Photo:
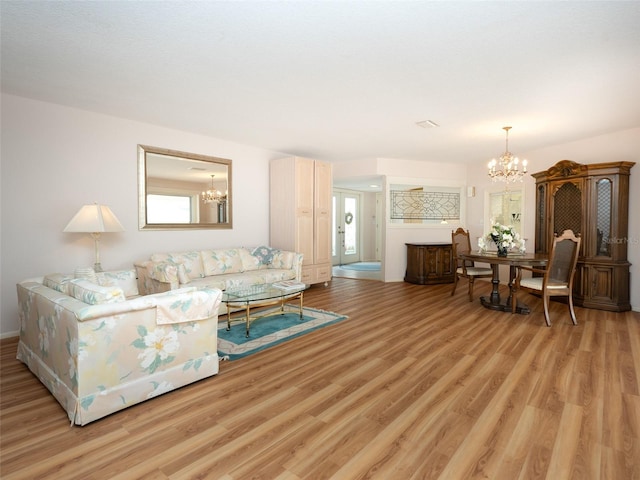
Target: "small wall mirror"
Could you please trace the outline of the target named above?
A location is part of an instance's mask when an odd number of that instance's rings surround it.
[[[232,229],[232,160],[141,145],[138,146],[139,229]]]
[[[502,190],[487,189],[485,193],[485,216],[484,233],[489,232],[492,221],[505,225],[513,227],[515,232],[523,236],[524,214],[524,193],[523,189],[509,190],[500,189]]]

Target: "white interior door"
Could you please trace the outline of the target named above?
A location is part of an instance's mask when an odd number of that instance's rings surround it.
[[[360,261],[360,195],[357,193],[353,193],[334,191],[332,204],[333,218],[332,247],[332,265],[339,265],[356,262]]]

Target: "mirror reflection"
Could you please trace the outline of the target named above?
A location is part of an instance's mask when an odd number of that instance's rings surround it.
[[[139,205],[139,229],[179,229],[232,228],[231,215],[232,211],[231,184],[231,160],[147,146],[138,145]]]
[[[489,231],[492,221],[505,225],[512,226],[515,232],[523,235],[523,190],[504,190],[502,191],[487,191],[487,202],[485,205],[486,216],[484,230]]]

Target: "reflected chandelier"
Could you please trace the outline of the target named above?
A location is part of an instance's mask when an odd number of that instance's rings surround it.
[[[521,163],[518,158],[513,155],[509,150],[508,145],[508,138],[509,130],[513,127],[507,126],[502,128],[506,133],[506,150],[498,159],[494,158],[488,163],[488,174],[493,181],[502,181],[507,183],[519,181],[521,182],[527,171],[527,160],[523,159]]]
[[[226,200],[226,195],[219,191],[215,189],[213,181],[215,175],[211,174],[211,188],[208,190],[202,192],[202,198],[204,203],[207,204],[215,202],[220,202]]]

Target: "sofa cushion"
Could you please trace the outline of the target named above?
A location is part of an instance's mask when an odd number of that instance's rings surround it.
[[[253,255],[249,249],[245,248],[239,248],[239,252],[243,267],[243,271],[251,271],[256,270],[260,268],[262,264],[259,258]]]
[[[178,278],[180,284],[183,285],[190,283],[190,278],[186,271],[186,267],[183,263],[179,263],[177,266],[177,270]]]
[[[85,279],[74,279],[69,281],[69,294],[78,300],[91,305],[122,302],[126,300],[123,290],[118,286],[101,286],[93,283]]]
[[[204,266],[204,270],[205,276],[209,276],[232,273],[239,273],[243,271],[243,263],[238,249],[233,248],[231,249],[226,249],[206,250],[201,252]]]
[[[77,267],[74,272],[75,278],[86,279],[94,283],[97,283],[96,273],[93,267]]]
[[[43,279],[43,285],[49,288],[53,289],[57,291],[65,294],[69,294],[69,282],[74,279],[74,275],[56,273],[46,275]]]
[[[189,279],[201,278],[205,276],[201,253],[197,251],[189,251],[187,252],[173,253],[153,254],[150,259],[155,262],[168,262],[176,265],[183,264],[186,275]]]
[[[119,270],[121,271],[99,272],[96,273],[97,281],[100,286],[119,286],[123,291],[126,298],[139,295],[135,270]]]
[[[224,291],[227,287],[226,286],[227,283],[225,279],[226,275],[220,275],[214,276],[204,277],[200,279],[196,279],[191,281],[190,286],[198,288],[209,288],[207,289],[217,288]],[[243,275],[241,274],[231,274],[234,275]]]
[[[273,256],[272,261],[268,268],[285,269],[292,269],[293,263],[295,256],[295,252],[281,251],[277,251]]]
[[[295,279],[295,272],[289,269],[275,269],[270,268],[240,273],[224,274],[206,277],[192,281],[191,285],[200,288],[217,288],[224,290],[241,287],[248,287],[255,285]]]
[[[148,274],[151,278],[160,282],[166,282],[170,283],[174,282],[178,283],[178,274],[177,272],[178,268],[176,264],[169,262],[165,262],[148,262],[146,265],[146,269]]]
[[[265,246],[260,246],[255,248],[251,253],[258,258],[263,265],[269,265],[272,263],[273,257],[280,250]]]

